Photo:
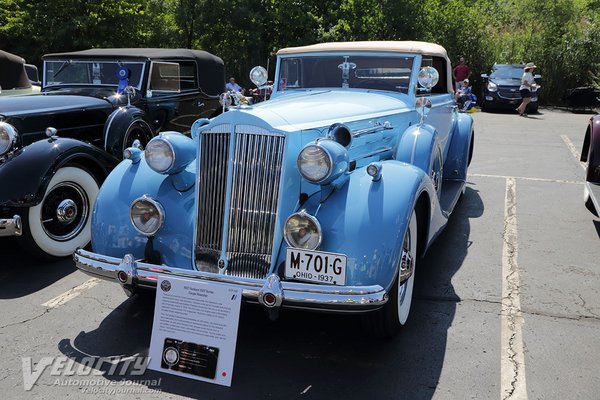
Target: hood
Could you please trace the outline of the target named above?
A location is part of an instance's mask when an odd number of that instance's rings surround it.
[[[327,126],[337,122],[343,123],[353,121],[379,117],[410,109],[407,103],[409,98],[405,95],[370,92],[361,92],[336,89],[287,94],[278,97],[249,108],[238,110],[240,112],[251,114],[270,124],[273,128],[284,131],[297,131],[322,126]]]
[[[73,110],[101,108],[112,108],[111,103],[107,100],[87,96],[65,95],[47,95],[42,94],[38,95],[6,97],[0,98],[0,115],[7,117],[11,117],[33,115],[62,112]]]
[[[517,78],[490,78],[490,81],[493,82],[499,86],[517,86],[517,87],[521,85],[521,79]]]

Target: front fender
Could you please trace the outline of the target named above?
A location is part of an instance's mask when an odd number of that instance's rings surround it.
[[[39,204],[42,200],[47,187],[55,172],[62,166],[71,162],[89,168],[99,181],[117,164],[118,160],[101,150],[90,144],[69,138],[56,138],[37,141],[19,150],[12,154],[0,164],[0,184],[3,188],[0,192],[0,206],[15,207],[30,207]]]
[[[161,262],[172,267],[187,269],[193,269],[192,255],[194,235],[194,190],[180,191],[174,190],[171,176],[159,174],[150,169],[143,157],[138,163],[134,164],[129,160],[122,161],[106,179],[97,197],[92,218],[92,248],[97,253],[121,258],[124,254],[131,253],[137,259],[144,258],[144,250],[148,239],[134,228],[129,217],[130,206],[133,201],[145,194],[160,202],[165,212],[165,219],[163,227],[157,233],[153,241],[154,249],[161,254]],[[195,161],[187,168],[195,170]]]
[[[319,203],[320,196],[314,195],[301,207],[319,220],[323,233],[323,240],[319,250],[344,254],[348,256],[347,273],[347,285],[380,285],[389,290],[395,278],[402,245],[402,241],[413,211],[418,201],[424,198],[429,206],[429,199],[437,200],[432,184],[423,171],[415,166],[392,160],[382,162],[382,172],[380,181],[373,181],[364,168],[353,172],[346,185],[336,191],[323,203]],[[428,229],[431,218],[428,210],[419,225]],[[279,257],[277,266],[285,260],[285,241]],[[428,237],[427,232],[422,232],[424,237]]]

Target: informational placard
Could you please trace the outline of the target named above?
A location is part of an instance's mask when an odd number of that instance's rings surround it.
[[[225,285],[184,279],[159,276],[157,284],[156,302],[149,354],[150,358],[149,368],[157,371],[231,387],[242,293],[240,289]]]

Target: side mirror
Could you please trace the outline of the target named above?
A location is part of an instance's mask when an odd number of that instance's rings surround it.
[[[488,74],[481,74],[481,78],[488,79],[489,75],[488,77]]]
[[[543,77],[539,74],[535,74],[537,75],[534,75],[534,79],[540,79]]]

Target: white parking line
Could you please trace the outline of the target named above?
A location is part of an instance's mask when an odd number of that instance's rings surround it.
[[[527,400],[527,395],[522,328],[524,320],[522,315],[520,301],[520,285],[519,270],[517,262],[518,249],[516,207],[516,180],[512,178],[507,178],[506,185],[503,243],[502,260],[502,301],[501,324],[501,399],[505,400],[512,399]]]
[[[62,305],[76,297],[80,295],[83,291],[91,288],[97,285],[101,281],[96,278],[91,278],[85,282],[69,290],[42,304],[42,306],[49,308],[56,308]]]
[[[578,184],[584,185],[586,183],[582,181],[559,180],[543,178],[521,177],[510,176],[502,175],[480,174],[474,173],[475,174],[469,173],[467,177],[482,177],[489,178],[508,179],[512,179],[530,181],[544,182],[555,183]]]
[[[580,159],[580,155],[576,148],[570,139],[565,135],[561,135],[561,138],[568,148],[572,154],[579,163],[579,164],[585,171],[587,168],[587,163],[586,163],[579,161]]]

